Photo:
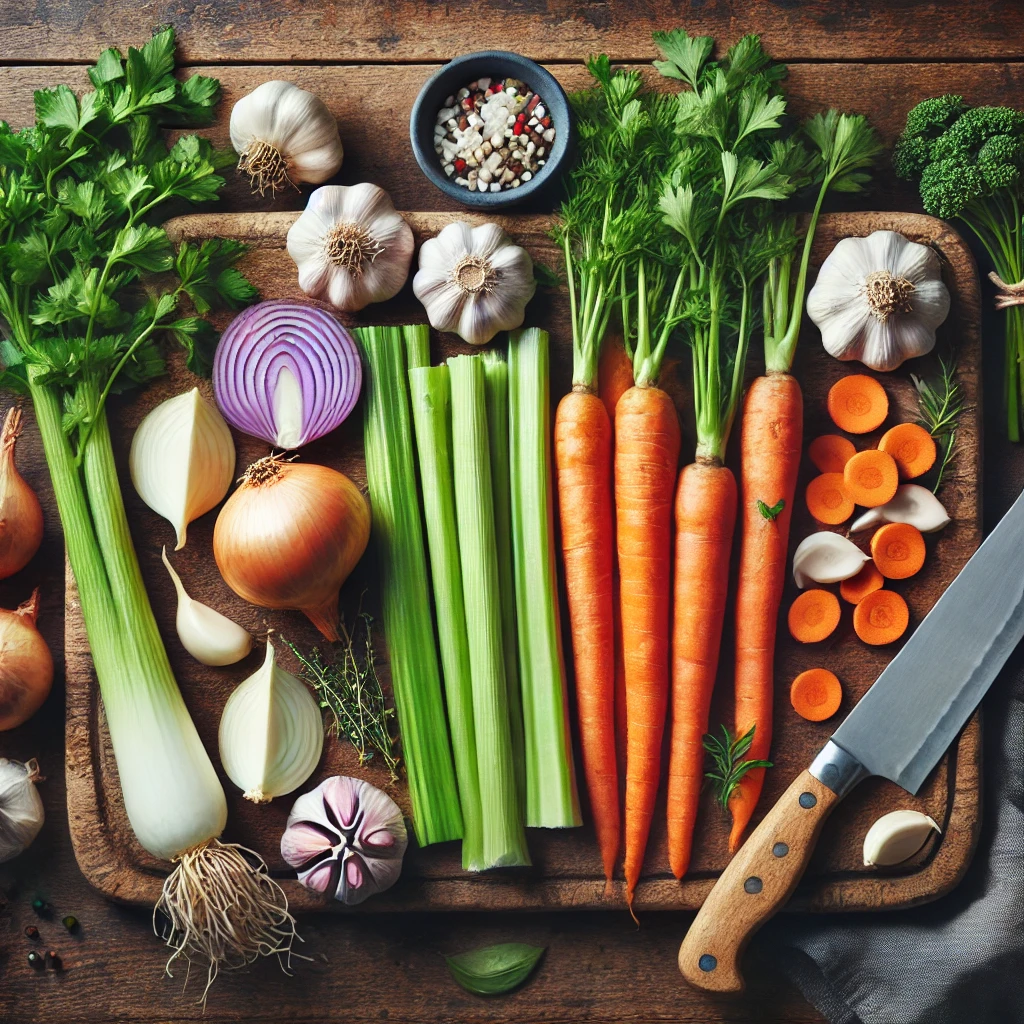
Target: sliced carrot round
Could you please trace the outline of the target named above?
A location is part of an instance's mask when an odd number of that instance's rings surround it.
[[[838,711],[842,700],[842,687],[837,677],[831,671],[821,668],[812,668],[799,674],[791,683],[790,697],[793,708],[802,717],[809,721],[818,722],[828,719]]]
[[[848,461],[843,471],[843,485],[846,493],[853,502],[864,507],[875,507],[886,503],[894,497],[899,483],[899,474],[896,464],[890,454],[874,449],[859,452]]]
[[[874,378],[861,374],[843,377],[833,385],[828,394],[827,403],[829,415],[839,428],[849,433],[862,434],[877,429],[884,421],[888,413],[888,398],[882,385]]]
[[[924,564],[926,552],[926,546],[921,532],[914,526],[904,523],[889,523],[877,530],[871,540],[871,553],[875,564],[882,575],[889,579],[905,579],[916,574]]]
[[[884,585],[884,578],[873,562],[867,562],[856,575],[840,583],[840,595],[846,601],[855,605],[859,603],[869,594],[881,589]]]
[[[808,508],[814,518],[823,524],[836,525],[841,524],[851,517],[854,511],[854,504],[845,491],[843,474],[838,472],[822,473],[810,481],[805,492],[805,500]]]
[[[900,595],[892,591],[881,589],[867,595],[855,606],[853,614],[854,629],[860,639],[869,645],[884,645],[898,640],[904,633],[909,623],[909,611],[905,601]]]
[[[822,589],[810,589],[801,593],[791,605],[788,614],[788,628],[794,639],[802,643],[811,643],[823,641],[834,632],[840,621],[841,611],[839,601],[832,592]]]
[[[809,443],[808,452],[810,460],[821,473],[841,473],[845,465],[856,452],[855,446],[849,439],[837,434],[828,434],[819,436]]]
[[[937,448],[934,438],[925,428],[916,423],[902,423],[891,428],[882,435],[878,446],[879,450],[889,453],[896,463],[902,478],[907,480],[916,478],[927,472],[933,465],[937,456]]]

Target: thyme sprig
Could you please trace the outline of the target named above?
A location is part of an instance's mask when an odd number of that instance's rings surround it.
[[[306,654],[289,641],[285,640],[299,662],[301,677],[315,690],[321,706],[330,712],[332,718],[331,731],[338,735],[345,735],[357,750],[360,766],[370,761],[377,752],[389,770],[391,783],[398,782],[399,759],[395,751],[392,724],[395,713],[387,704],[376,669],[376,660],[371,629],[374,618],[360,609],[351,632],[344,621],[340,622],[341,641],[333,645],[332,655],[326,658],[316,646]]]
[[[712,733],[705,735],[703,745],[712,762],[712,770],[705,773],[707,778],[714,783],[716,791],[716,800],[723,809],[727,809],[730,796],[746,773],[753,768],[768,768],[773,766],[772,762],[765,760],[743,760],[744,756],[749,750],[754,737],[756,726],[752,726],[749,731],[735,740],[726,726],[721,725],[722,739]]]
[[[957,439],[959,418],[964,408],[964,399],[961,386],[956,374],[956,360],[939,357],[941,380],[935,386],[922,378],[912,374],[911,377],[917,391],[919,410],[919,421],[937,442],[940,454],[937,474],[932,491],[937,494],[946,471],[956,456]]]

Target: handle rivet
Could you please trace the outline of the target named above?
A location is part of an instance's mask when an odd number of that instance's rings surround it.
[[[710,954],[702,954],[698,961],[698,966],[701,971],[709,973],[716,969],[717,965],[717,958]]]
[[[775,857],[780,858],[784,857],[788,854],[789,848],[787,844],[783,842],[778,842],[772,847],[772,852]]]
[[[751,876],[746,879],[744,883],[744,890],[749,894],[757,894],[761,892],[763,887],[762,880],[756,876]]]
[[[799,804],[802,808],[807,809],[813,808],[817,802],[816,796],[810,792],[802,792],[799,797]]]

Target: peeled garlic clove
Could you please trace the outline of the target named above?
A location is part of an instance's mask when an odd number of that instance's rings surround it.
[[[133,438],[129,458],[130,474],[136,490],[149,507],[170,521],[177,534],[176,551],[185,546],[187,525],[214,507],[225,497],[232,481],[235,463],[235,449],[229,428],[218,410],[195,389],[165,401],[149,412],[140,424]]]
[[[863,858],[865,866],[889,866],[902,863],[920,850],[932,831],[941,833],[941,829],[931,817],[915,810],[901,809],[884,815],[873,823],[865,837],[863,847]]]
[[[206,605],[192,599],[185,590],[179,576],[169,561],[164,547],[162,551],[162,559],[174,583],[178,602],[176,620],[176,631],[183,646],[197,661],[210,666],[224,666],[236,663],[248,654],[252,646],[252,638],[246,630],[222,614]]]
[[[321,756],[323,741],[323,725],[319,708],[311,692],[300,680],[277,664],[274,648],[268,639],[266,658],[261,668],[236,688],[226,703],[219,727],[219,747],[222,764],[230,779],[242,790],[245,798],[257,803],[264,803],[295,790],[312,774]]]
[[[282,857],[297,871],[300,883],[314,891],[328,894],[348,905],[361,903],[370,896],[391,887],[399,877],[408,839],[401,809],[387,794],[365,781],[345,776],[336,776],[326,780],[314,790],[299,797],[293,805],[281,843]]]
[[[913,525],[923,533],[939,531],[949,523],[950,519],[943,505],[930,489],[915,484],[903,484],[898,487],[895,495],[889,502],[869,510],[855,520],[850,528],[850,532],[858,532],[882,523],[903,523]]]
[[[793,558],[793,571],[797,586],[803,589],[812,581],[819,583],[834,583],[853,577],[870,558],[851,541],[837,533],[822,531],[810,535],[798,545]]]

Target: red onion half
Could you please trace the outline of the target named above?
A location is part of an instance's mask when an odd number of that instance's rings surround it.
[[[295,449],[337,428],[353,410],[361,392],[362,372],[358,351],[350,334],[333,316],[311,305],[277,300],[258,303],[239,314],[222,334],[214,359],[213,382],[216,400],[226,420],[237,429],[284,449]]]

